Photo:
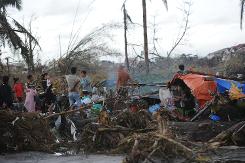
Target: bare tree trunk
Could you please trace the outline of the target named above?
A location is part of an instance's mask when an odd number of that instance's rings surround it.
[[[149,62],[148,49],[148,45],[147,30],[147,23],[146,8],[146,0],[142,0],[143,16],[143,26],[144,42],[144,53],[145,57],[146,71],[147,75],[149,72]]]
[[[130,70],[129,63],[128,55],[127,42],[127,15],[125,7],[125,5],[123,6],[124,20],[124,34],[125,48],[125,61],[128,71]]]
[[[6,58],[7,66],[7,74],[9,77],[10,73],[9,62],[9,57]]]
[[[27,65],[29,65],[28,69],[30,72],[34,72],[35,67],[34,66],[34,58],[32,42],[33,41],[31,37],[29,35],[28,39],[29,43],[29,50],[28,54],[29,52],[28,56],[29,60],[29,64]],[[32,35],[32,21],[30,21],[29,26],[29,31]]]
[[[29,65],[28,70],[29,68],[30,72],[33,72],[34,70],[34,65],[33,56],[32,45],[32,41],[30,37],[29,38],[29,53],[28,51],[29,55],[28,53],[29,60],[29,64],[27,65]]]

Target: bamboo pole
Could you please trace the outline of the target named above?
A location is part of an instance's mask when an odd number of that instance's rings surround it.
[[[45,117],[42,119],[48,119],[53,117],[56,116],[67,114],[75,113],[75,112],[83,110],[89,107],[92,107],[93,105],[94,104],[90,104],[85,106],[79,108],[79,109],[70,110],[61,112],[59,113],[55,113]],[[71,107],[73,106],[69,107],[69,110]]]

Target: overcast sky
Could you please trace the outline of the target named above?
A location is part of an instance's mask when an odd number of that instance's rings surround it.
[[[76,10],[78,10],[74,26],[74,31],[80,29],[79,36],[81,38],[95,28],[104,24],[114,22],[122,23],[123,15],[121,10],[122,4],[124,0],[43,0],[39,1],[29,0],[23,0],[23,9],[19,11],[13,9],[9,9],[9,15],[19,21],[27,24],[31,17],[36,18],[33,22],[33,30],[37,35],[42,48],[41,59],[44,61],[59,57],[59,35],[61,39],[62,53],[66,51],[72,29],[74,18],[76,14]],[[219,49],[243,43],[245,43],[245,31],[241,31],[239,27],[239,20],[240,0],[192,0],[189,30],[182,45],[176,49],[175,54],[186,53],[191,53],[203,56],[209,53]],[[157,25],[157,36],[159,40],[158,50],[163,56],[170,49],[179,33],[183,18],[183,13],[178,9],[183,7],[183,0],[168,0],[169,10],[166,10],[161,0],[147,1],[148,8],[147,8],[149,31],[149,40],[151,40],[152,28],[150,27],[153,22],[155,16],[155,21]],[[142,24],[142,15],[141,0],[128,0],[126,5],[129,14],[134,22]],[[143,39],[141,27],[132,27],[129,31],[129,42],[134,43],[141,44]],[[118,49],[122,54],[124,49],[123,38],[123,29],[118,29],[115,33],[115,40],[111,46]],[[118,57],[113,61],[123,61],[123,57]],[[129,48],[130,55],[132,55],[132,49]]]

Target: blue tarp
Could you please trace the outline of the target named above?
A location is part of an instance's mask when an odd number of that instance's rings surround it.
[[[149,112],[151,113],[158,112],[156,111],[160,110],[161,106],[160,108],[160,104],[156,104],[149,107]]]
[[[242,90],[243,94],[245,94],[245,84],[242,84],[236,81],[231,80],[227,80],[218,78],[216,79],[217,87],[218,92],[223,94],[224,93],[226,92],[224,91],[229,91],[233,83],[238,88]]]

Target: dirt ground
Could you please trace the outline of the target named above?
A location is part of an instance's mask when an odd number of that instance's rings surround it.
[[[85,155],[67,156],[59,156],[59,154],[51,154],[36,152],[25,152],[23,153],[10,154],[4,155],[0,155],[0,163],[82,163],[119,163],[122,161],[123,157],[123,156],[114,155],[108,156],[110,155]]]

